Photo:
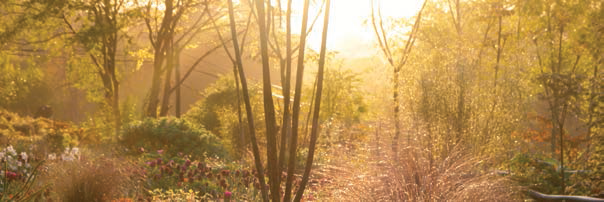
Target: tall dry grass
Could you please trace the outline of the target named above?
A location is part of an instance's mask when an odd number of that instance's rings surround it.
[[[88,201],[92,202],[97,201],[110,201],[114,199],[125,197],[132,198],[138,198],[143,196],[142,177],[141,169],[127,159],[115,157],[94,157],[90,158],[82,158],[78,160],[70,161],[59,161],[51,162],[48,166],[48,171],[42,180],[53,184],[51,189],[49,198],[59,201],[74,202]]]
[[[346,194],[340,195],[340,199],[346,201],[522,201],[522,195],[519,187],[507,178],[495,175],[484,167],[485,159],[462,152],[454,152],[445,158],[439,159],[430,158],[430,152],[413,147],[402,148],[398,161],[393,161],[390,157],[373,155],[368,160],[370,165],[364,174],[348,187]]]

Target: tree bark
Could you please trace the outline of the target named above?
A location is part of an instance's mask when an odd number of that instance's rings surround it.
[[[311,172],[316,144],[318,138],[319,128],[319,115],[322,95],[324,74],[325,65],[326,45],[328,29],[330,9],[330,0],[326,0],[326,8],[324,16],[324,24],[322,35],[321,52],[320,50],[319,67],[317,77],[317,84],[314,109],[313,116],[310,145],[309,144],[308,155],[305,167],[305,171],[296,195],[293,201],[300,201],[304,193],[305,188],[310,176],[310,172]]]
[[[284,194],[283,200],[287,202],[291,200],[291,195],[294,175],[295,167],[296,167],[295,163],[297,147],[298,131],[301,98],[302,86],[304,70],[304,56],[306,44],[307,26],[308,18],[309,0],[305,0],[304,4],[302,22],[302,26],[300,34],[300,41],[297,62],[297,69],[295,90],[293,106],[292,123],[292,134],[290,139],[289,150],[289,158],[287,174],[286,181],[286,188]]]
[[[292,12],[291,6],[292,0],[288,0],[287,10],[286,17],[286,50],[285,69],[284,84],[282,90],[284,98],[283,117],[282,129],[281,134],[281,147],[279,153],[279,173],[281,173],[283,168],[286,164],[285,159],[285,155],[287,147],[287,141],[291,134],[291,123],[290,108],[291,70],[292,57],[291,56],[292,52],[291,41],[291,10]]]
[[[247,83],[243,67],[238,41],[235,21],[232,0],[228,0],[228,4],[229,16],[232,39],[233,44],[235,53],[237,69],[240,77],[247,117],[250,137],[252,142],[253,152],[257,174],[256,178],[257,177],[259,181],[263,201],[268,202],[269,200],[268,194],[265,186],[264,171],[257,142],[255,134],[255,130],[253,116]]]

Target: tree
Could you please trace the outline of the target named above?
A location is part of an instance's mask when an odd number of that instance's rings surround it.
[[[73,2],[75,7],[81,9],[77,10],[87,17],[89,21],[84,21],[84,25],[81,27],[74,26],[72,20],[63,14],[62,18],[68,28],[75,36],[75,40],[85,47],[96,70],[95,71],[101,79],[104,91],[105,104],[110,108],[113,115],[114,128],[116,138],[119,134],[121,126],[121,120],[119,100],[119,94],[120,86],[116,57],[118,50],[118,45],[126,34],[121,31],[126,26],[129,19],[129,10],[125,8],[125,0],[96,0],[94,1]]]
[[[166,116],[170,107],[170,98],[173,92],[179,93],[180,86],[202,60],[221,47],[220,45],[211,48],[197,58],[197,60],[190,66],[185,74],[181,77],[179,68],[175,68],[175,64],[179,65],[179,56],[183,49],[192,42],[195,37],[198,37],[201,32],[206,31],[212,20],[209,16],[209,12],[211,12],[214,1],[182,0],[169,0],[161,1],[157,0],[155,1],[147,1],[143,7],[145,24],[148,34],[148,38],[153,50],[153,70],[150,90],[145,105],[145,116],[153,117],[162,116]],[[172,87],[172,71],[176,74],[174,85]],[[183,19],[192,18],[196,20],[190,22]],[[202,11],[197,15],[193,15],[193,12]],[[165,7],[162,12],[159,8],[161,6]],[[160,92],[163,88],[163,94],[160,98]]]
[[[420,24],[423,11],[428,1],[426,0],[423,4],[412,27],[412,29],[400,55],[400,58],[397,62],[389,43],[388,34],[384,28],[380,8],[378,8],[377,17],[380,21],[376,21],[376,16],[374,7],[374,3],[372,0],[372,12],[371,17],[372,26],[379,43],[380,48],[382,52],[387,60],[389,65],[393,68],[393,75],[392,80],[393,88],[392,90],[393,108],[395,132],[392,142],[392,148],[395,160],[397,158],[398,152],[398,147],[401,130],[400,127],[400,111],[399,84],[400,70],[407,62],[415,41]]]
[[[287,201],[291,200],[291,193],[293,182],[293,173],[295,169],[295,158],[297,146],[298,120],[300,112],[301,98],[301,91],[304,69],[304,54],[307,30],[307,25],[309,1],[306,0],[304,5],[303,18],[298,55],[298,72],[296,82],[296,93],[294,97],[292,120],[292,135],[289,145],[290,156],[289,163],[285,164],[283,151],[285,147],[282,144],[280,153],[277,149],[277,135],[275,111],[272,95],[272,88],[270,71],[269,40],[269,24],[266,18],[272,16],[265,13],[266,9],[264,1],[256,1],[252,8],[256,10],[256,17],[260,39],[259,43],[261,58],[263,69],[263,90],[264,114],[266,123],[267,155],[268,174],[270,187],[270,199],[273,201],[281,201],[281,196],[280,192],[281,172],[280,164],[288,166],[288,174],[285,193],[283,200]],[[241,81],[243,93],[243,99],[245,104],[248,121],[249,132],[251,137],[256,168],[259,172],[258,176],[264,201],[269,201],[269,195],[264,188],[264,183],[263,168],[258,145],[256,140],[247,84],[243,68],[240,50],[241,48],[236,37],[237,30],[235,23],[232,1],[229,1],[229,12],[232,40],[235,53],[235,65]],[[307,183],[313,159],[313,154],[316,144],[318,133],[318,118],[319,108],[316,108],[313,124],[313,129],[310,148],[305,171],[301,185],[294,200],[299,202],[304,191],[305,184]],[[319,65],[320,69],[318,87],[321,87],[324,63],[327,28],[329,14],[326,11],[323,35],[322,53]],[[286,58],[291,58],[290,53],[291,48],[290,41],[291,32],[288,31]],[[318,89],[316,98],[318,102],[317,107],[320,107],[321,91]],[[288,17],[291,13],[291,2],[289,2],[289,8]],[[284,142],[285,129],[280,139]],[[283,66],[289,66],[289,64],[280,63]],[[290,27],[289,19],[286,26]],[[327,1],[327,7],[329,7],[329,1]],[[291,62],[291,59],[287,59],[287,62]]]
[[[565,153],[564,149],[565,141],[564,137],[566,132],[565,124],[567,119],[572,112],[573,107],[572,103],[577,103],[579,94],[582,90],[582,84],[585,76],[580,72],[580,63],[584,53],[580,51],[572,51],[569,38],[578,31],[574,28],[576,25],[575,19],[580,19],[585,9],[581,9],[585,4],[577,2],[554,2],[548,2],[541,8],[544,15],[537,19],[536,33],[533,37],[533,43],[537,49],[536,53],[538,60],[539,73],[537,79],[543,88],[543,92],[542,98],[547,102],[553,126],[551,133],[551,146],[552,158],[556,159],[557,147],[559,143],[560,178],[561,180],[560,193],[564,194],[566,190],[564,171],[565,159],[564,157]]]

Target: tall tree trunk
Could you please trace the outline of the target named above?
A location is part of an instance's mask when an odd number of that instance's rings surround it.
[[[253,116],[250,99],[249,92],[245,75],[243,68],[242,60],[238,43],[236,27],[233,8],[233,4],[232,0],[228,0],[228,5],[230,25],[232,38],[236,59],[237,70],[238,70],[241,82],[242,89],[248,123],[250,137],[252,142],[253,152],[257,174],[256,178],[257,177],[259,181],[263,201],[268,202],[269,200],[268,194],[265,186],[264,171],[259,150],[255,134],[255,130]]]
[[[240,138],[240,152],[243,154],[245,150],[245,135],[243,125],[242,114],[241,103],[240,86],[240,82],[238,74],[238,68],[236,62],[233,67],[233,71],[235,83],[236,84],[237,104],[238,125],[238,130],[240,135],[239,140]]]
[[[164,71],[165,73],[164,87],[163,90],[164,90],[163,97],[160,109],[160,116],[162,117],[167,115],[169,110],[170,99],[171,93],[171,87],[172,71],[174,67],[174,55],[173,32],[170,31],[168,34],[168,45],[166,51],[167,60],[167,64]]]
[[[563,108],[561,114],[555,114],[559,117],[557,118],[558,122],[560,137],[560,169],[561,185],[561,189],[560,193],[564,195],[565,193],[565,187],[564,164],[564,127],[567,109],[568,105],[566,101],[562,101]],[[564,29],[564,25],[561,25],[560,28],[559,34],[560,34],[559,38],[558,57],[558,71],[560,74],[561,70],[563,60],[562,53],[562,48]],[[558,96],[556,97],[560,96],[562,95],[556,95]]]
[[[314,108],[312,125],[310,145],[309,144],[308,155],[305,167],[305,171],[296,195],[293,201],[300,201],[304,193],[305,188],[310,176],[310,174],[313,162],[314,154],[316,147],[316,143],[318,138],[319,128],[319,117],[321,102],[323,86],[324,72],[325,65],[326,45],[328,29],[329,18],[330,10],[330,0],[326,0],[326,8],[324,16],[324,25],[322,35],[322,39],[320,55],[319,62],[319,68],[317,76],[317,89],[315,99],[315,104]]]
[[[283,117],[282,129],[281,134],[281,146],[279,154],[279,173],[281,173],[281,169],[283,169],[286,164],[285,159],[285,155],[287,147],[287,139],[290,138],[291,132],[290,106],[291,72],[292,55],[291,36],[291,13],[292,9],[291,6],[292,0],[288,0],[286,18],[286,47],[285,74],[283,83],[284,83],[282,90],[284,98]]]
[[[159,97],[158,99],[160,88],[161,77],[162,63],[163,60],[159,59],[162,58],[163,52],[159,51],[158,52],[156,48],[156,52],[154,54],[154,60],[152,78],[151,82],[152,82],[150,90],[146,108],[145,112],[145,116],[153,118],[157,117],[157,107],[159,103]]]
[[[398,159],[398,148],[401,130],[400,129],[400,105],[399,90],[400,82],[399,84],[400,70],[406,63],[413,46],[420,24],[423,11],[428,1],[426,0],[423,4],[414,23],[410,34],[406,42],[400,59],[398,63],[395,63],[392,52],[389,47],[387,35],[382,22],[381,9],[378,7],[379,29],[376,20],[373,0],[371,3],[371,20],[374,31],[379,43],[380,48],[382,51],[388,62],[393,69],[393,78],[392,82],[393,86],[392,96],[393,102],[395,133],[392,141],[393,159]]]
[[[304,55],[306,46],[307,24],[308,20],[309,0],[304,0],[304,4],[301,30],[297,62],[297,69],[295,90],[293,107],[292,122],[292,134],[290,138],[289,151],[289,158],[287,174],[286,181],[286,188],[284,194],[283,200],[287,202],[291,200],[291,196],[293,180],[295,168],[295,164],[299,126],[300,105],[301,101],[302,86],[304,70]]]
[[[178,48],[173,51],[174,55],[174,68],[175,80],[176,82],[180,81],[181,78],[180,73],[180,58],[181,50],[182,49]],[[175,87],[175,116],[178,118],[182,117],[181,116],[181,85],[177,84]],[[178,44],[174,44],[174,47],[179,47]]]
[[[272,201],[276,202],[280,201],[280,188],[279,179],[281,176],[279,172],[276,144],[276,137],[277,133],[276,128],[276,121],[273,101],[272,98],[272,88],[270,72],[270,65],[268,51],[268,31],[266,20],[264,1],[256,0],[256,9],[259,17],[257,17],[260,35],[260,44],[263,69],[263,88],[264,108],[266,129],[267,147],[267,163]]]
[[[166,56],[169,57],[167,50],[170,45],[171,35],[174,22],[173,23],[174,0],[165,0],[165,7],[164,16],[162,20],[160,29],[157,33],[157,37],[153,41],[153,37],[150,37],[154,50],[154,60],[152,82],[147,103],[147,108],[145,111],[146,116],[154,118],[158,116],[158,107],[160,103],[159,97],[160,93],[160,87],[162,79],[170,80],[170,78],[162,76],[166,73],[163,68],[163,64]],[[150,32],[152,31],[148,21],[147,25]]]

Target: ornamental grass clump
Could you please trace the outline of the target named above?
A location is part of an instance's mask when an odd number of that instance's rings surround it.
[[[75,158],[69,155],[63,154],[61,159],[57,159],[48,166],[48,172],[44,179],[55,184],[49,192],[55,194],[50,198],[55,198],[59,201],[108,201],[122,197],[140,197],[144,191],[142,187],[143,175],[143,169],[127,159],[116,157],[93,157],[83,154],[81,158]],[[73,153],[70,150],[69,154]]]
[[[365,183],[361,183],[362,187],[356,186],[351,188],[351,193],[359,193],[349,196],[360,200],[383,201],[515,201],[522,200],[519,187],[507,178],[499,176],[484,166],[485,160],[460,152],[452,152],[446,157],[439,159],[430,157],[430,152],[412,147],[408,147],[401,150],[399,159],[393,163],[392,159],[377,159],[371,174],[366,177]]]

